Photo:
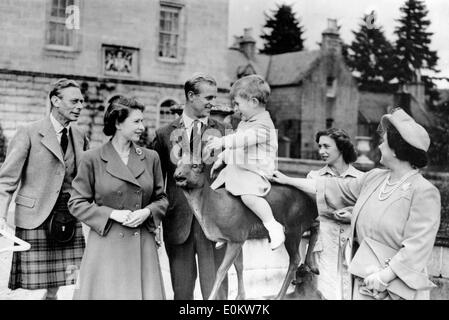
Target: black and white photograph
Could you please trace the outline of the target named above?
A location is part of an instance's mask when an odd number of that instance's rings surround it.
[[[136,300],[173,301],[171,312],[177,319],[250,317],[273,319],[284,303],[301,300],[449,300],[449,38],[448,31],[449,0],[0,0],[0,300]],[[206,300],[218,300],[216,304],[201,305]]]

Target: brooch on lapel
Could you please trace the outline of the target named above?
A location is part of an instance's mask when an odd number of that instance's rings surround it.
[[[403,191],[408,191],[406,190],[410,189],[411,185],[410,183],[406,183],[404,184],[403,184],[401,188]]]
[[[135,150],[138,155],[142,155],[143,152],[141,148],[137,147]]]

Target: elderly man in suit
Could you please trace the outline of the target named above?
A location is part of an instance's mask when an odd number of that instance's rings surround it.
[[[32,249],[22,252],[14,252],[8,288],[14,290],[18,288],[31,289],[47,289],[43,299],[57,299],[57,293],[60,286],[73,284],[72,273],[79,268],[85,245],[81,224],[76,221],[73,227],[74,233],[66,243],[59,242],[49,230],[49,223],[55,215],[67,217],[68,210],[67,205],[72,187],[71,183],[76,174],[81,155],[88,147],[88,139],[73,123],[79,118],[84,101],[79,85],[74,80],[60,79],[53,84],[49,93],[51,105],[51,114],[43,119],[18,128],[10,143],[4,163],[0,169],[0,228],[5,228],[8,209],[14,193],[17,190],[14,220],[16,236],[30,243]]]
[[[211,292],[215,278],[216,272],[222,261],[225,250],[216,250],[214,242],[207,239],[197,220],[193,214],[181,189],[177,187],[173,176],[178,160],[187,153],[194,154],[193,158],[202,160],[200,141],[205,141],[205,132],[212,132],[223,136],[227,127],[223,124],[209,117],[211,108],[217,95],[217,83],[212,77],[202,74],[196,74],[184,84],[186,103],[182,116],[171,123],[157,130],[152,146],[160,155],[163,173],[167,180],[166,186],[169,202],[168,210],[162,222],[163,230],[163,237],[169,261],[172,285],[175,300],[192,300],[194,296],[194,288],[197,275],[196,255],[198,259],[198,266],[200,285],[203,298],[207,299]],[[227,299],[227,278],[220,290],[219,299]],[[206,170],[210,171],[210,166],[206,166]],[[205,163],[212,164],[211,160]]]

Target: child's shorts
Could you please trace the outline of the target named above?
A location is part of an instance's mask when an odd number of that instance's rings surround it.
[[[271,188],[271,184],[266,177],[262,176],[259,174],[241,167],[234,165],[227,165],[220,173],[216,179],[211,185],[211,189],[216,189],[224,184],[227,191],[235,196],[248,195],[254,195],[263,197],[267,195]]]

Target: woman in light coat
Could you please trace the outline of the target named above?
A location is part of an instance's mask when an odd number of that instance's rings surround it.
[[[143,105],[132,99],[117,97],[109,104],[104,117],[104,133],[108,136],[112,136],[111,140],[99,148],[88,152],[84,155],[77,175],[73,182],[73,191],[69,203],[71,213],[90,227],[86,248],[82,261],[74,299],[165,299],[165,295],[159,261],[155,233],[166,210],[168,203],[164,190],[164,185],[159,158],[156,152],[135,145],[144,130],[143,121]]]
[[[371,270],[364,279],[354,276],[353,299],[430,299],[430,289],[434,287],[433,283],[429,280],[426,267],[430,259],[440,221],[441,202],[438,189],[423,177],[418,170],[427,164],[427,153],[431,140],[425,129],[414,121],[403,109],[395,109],[391,114],[383,116],[381,120],[383,141],[379,147],[382,155],[381,162],[387,169],[374,169],[366,173],[362,177],[350,180],[322,178],[310,179],[290,178],[278,172],[273,179],[276,182],[289,184],[317,196],[317,204],[328,210],[342,208],[350,205],[354,205],[351,224],[350,252],[357,254],[357,247],[365,242],[374,241],[394,250],[395,254],[380,267],[374,265],[366,270]],[[398,278],[414,293],[410,296],[398,295],[389,290],[390,283]]]

